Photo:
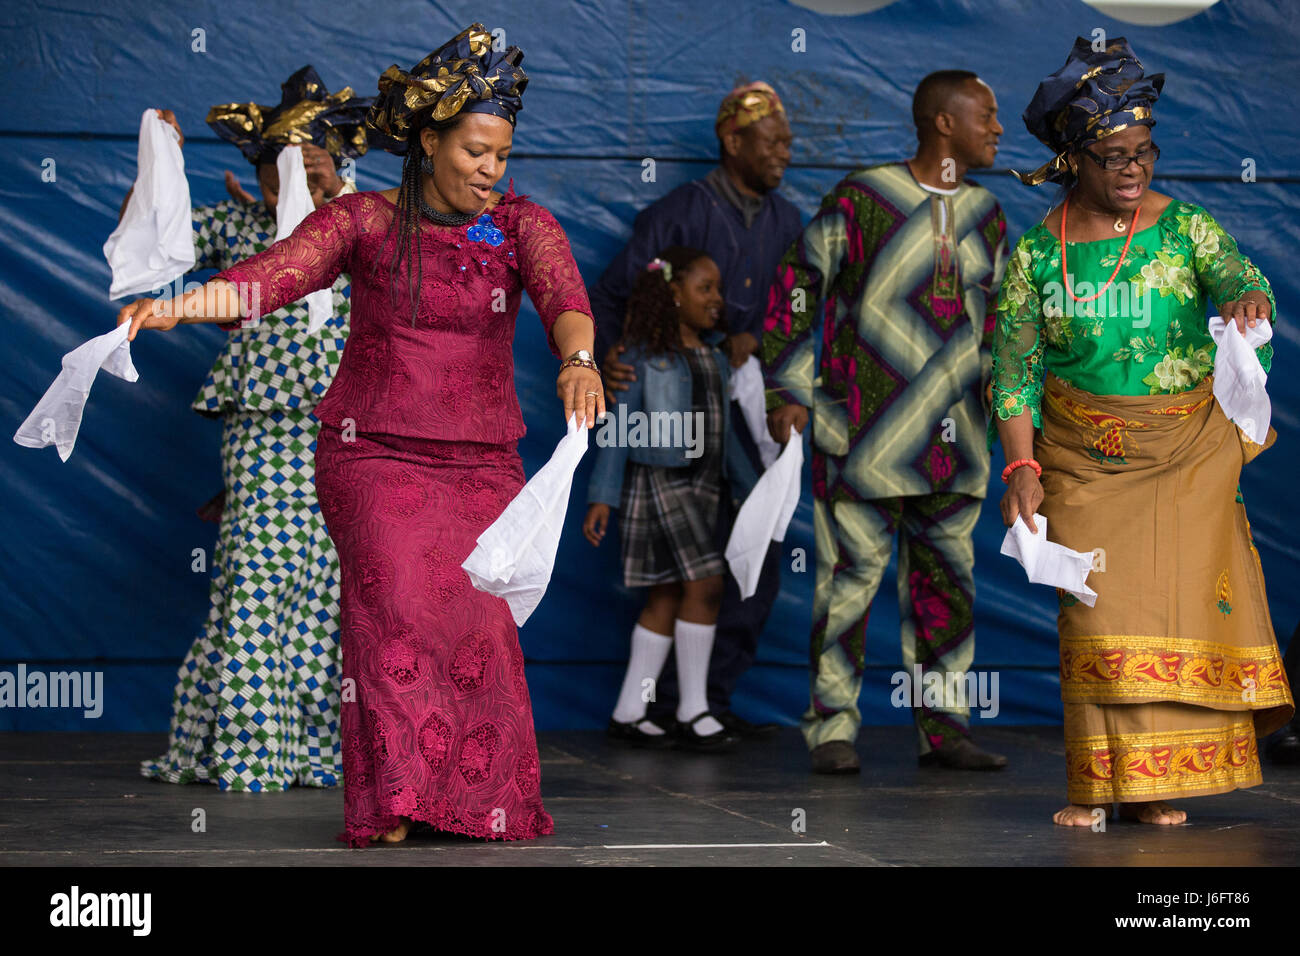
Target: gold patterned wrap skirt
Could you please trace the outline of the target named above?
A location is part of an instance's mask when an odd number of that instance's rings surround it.
[[[1072,804],[1099,804],[1215,794],[1262,783],[1256,740],[1287,723],[1295,711],[1267,606],[1263,577],[1238,486],[1241,467],[1264,448],[1245,439],[1212,398],[1212,379],[1177,395],[1101,396],[1079,390],[1048,373],[1043,398],[1042,431],[1035,445],[1046,496],[1039,511],[1048,519],[1049,539],[1076,550],[1095,553],[1088,585],[1099,594],[1092,609],[1062,590],[1058,617],[1068,792]]]

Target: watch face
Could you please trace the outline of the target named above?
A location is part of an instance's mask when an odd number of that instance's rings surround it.
[[[578,350],[575,354],[576,358],[583,361],[593,361],[592,356],[590,352],[586,350]]]

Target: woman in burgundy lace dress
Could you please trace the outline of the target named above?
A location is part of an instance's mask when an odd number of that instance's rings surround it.
[[[489,34],[477,23],[407,72],[389,67],[369,119],[371,141],[406,157],[401,188],[341,197],[313,212],[289,238],[221,273],[203,288],[166,303],[143,300],[124,308],[118,319],[139,328],[169,329],[179,323],[254,320],[348,274],[352,283],[352,331],[338,374],[315,413],[321,422],[316,453],[316,491],[342,567],[342,712],[346,834],[350,845],[401,841],[415,824],[486,838],[528,839],[554,831],[541,799],[538,754],[517,631],[505,601],[474,590],[460,564],[525,481],[515,442],[525,432],[513,380],[512,340],[522,290],[528,291],[561,364],[557,387],[566,412],[591,421],[604,412],[602,383],[590,356],[595,334],[585,290],[562,229],[548,211],[509,190],[503,197],[490,189],[503,175],[525,78],[517,48],[494,53]]]

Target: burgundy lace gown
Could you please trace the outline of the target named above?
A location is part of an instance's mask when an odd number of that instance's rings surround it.
[[[258,311],[265,315],[348,273],[352,283],[352,329],[337,376],[315,412],[321,423],[316,452],[316,483],[321,509],[341,562],[342,708],[346,841],[359,847],[408,816],[440,830],[490,838],[527,839],[554,832],[541,800],[538,752],[518,633],[505,600],[474,590],[461,566],[481,534],[525,483],[515,444],[525,431],[514,385],[512,343],[522,289],[528,291],[558,356],[550,328],[564,310],[592,311],[564,233],[548,211],[511,191],[491,211],[490,241],[470,241],[467,227],[438,227],[422,220],[423,274],[414,326],[409,301],[400,285],[396,306],[390,298],[388,275],[394,237],[385,238],[396,206],[374,191],[342,196],[316,210],[285,240],[217,276],[259,291]]]

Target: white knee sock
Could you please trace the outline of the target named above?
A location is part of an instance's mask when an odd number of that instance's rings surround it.
[[[675,623],[675,643],[676,665],[679,688],[679,702],[676,716],[679,721],[687,721],[708,710],[707,693],[707,681],[710,657],[716,631],[716,625],[705,625],[677,619]],[[721,724],[712,717],[706,717],[693,725],[693,732],[701,736],[712,734],[723,729]]]
[[[626,723],[638,721],[645,717],[648,703],[643,697],[643,681],[647,678],[657,682],[669,652],[673,645],[673,638],[653,632],[638,623],[634,628],[632,635],[630,659],[613,717],[617,721]],[[648,734],[663,733],[661,729],[650,723],[641,725],[640,729]]]

